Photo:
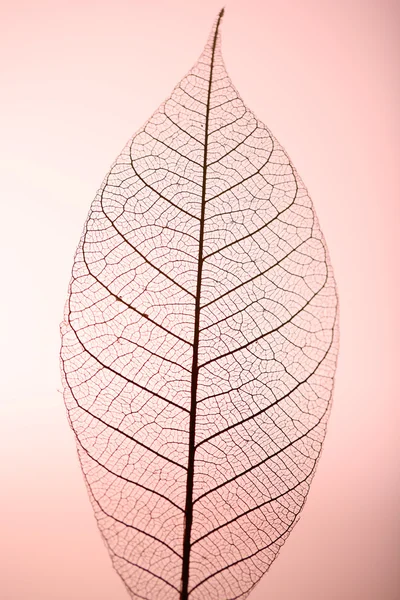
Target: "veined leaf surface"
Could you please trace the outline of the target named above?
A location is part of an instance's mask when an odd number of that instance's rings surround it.
[[[271,564],[291,530],[304,503],[320,452],[331,402],[337,350],[337,299],[333,275],[323,238],[308,192],[279,142],[242,102],[225,69],[220,48],[221,11],[201,58],[139,132],[133,136],[111,168],[93,202],[76,254],[63,327],[62,359],[66,405],[77,442],[80,460],[99,527],[116,568],[132,597],[147,600],[243,600]]]

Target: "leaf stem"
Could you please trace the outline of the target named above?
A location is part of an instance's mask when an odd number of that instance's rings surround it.
[[[197,285],[196,292],[192,370],[191,389],[190,423],[189,428],[189,442],[185,517],[184,539],[183,546],[182,583],[180,600],[188,600],[189,594],[189,577],[191,542],[191,534],[193,519],[193,497],[194,475],[195,445],[196,417],[198,377],[199,368],[198,359],[200,324],[200,306],[203,258],[204,230],[206,198],[207,160],[208,146],[210,104],[215,52],[219,26],[224,12],[223,8],[219,14],[213,39],[205,122],[205,131],[201,209],[198,258]]]

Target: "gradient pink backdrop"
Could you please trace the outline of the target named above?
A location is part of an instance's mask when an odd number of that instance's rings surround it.
[[[1,134],[2,287],[0,321],[2,343],[1,426],[0,597],[4,600],[127,600],[123,585],[114,573],[91,512],[62,401],[58,365],[59,338],[58,325],[61,320],[73,256],[90,203],[109,166],[132,133],[139,128],[197,59],[222,0],[98,1],[32,1],[2,3],[1,26],[2,95]],[[399,236],[399,4],[394,1],[231,1],[227,2],[222,34],[223,50],[228,71],[247,105],[268,125],[287,150],[311,194],[328,243],[340,293],[341,309],[341,343],[334,406],[322,459],[302,517],[270,571],[251,595],[251,600],[396,600],[400,595],[399,456]]]

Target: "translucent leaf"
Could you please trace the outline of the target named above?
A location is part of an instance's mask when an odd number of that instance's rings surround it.
[[[132,598],[151,600],[223,600],[244,599],[271,564],[291,530],[304,503],[320,452],[330,407],[337,350],[336,297],[334,280],[322,234],[306,189],[279,142],[243,103],[225,70],[220,49],[221,11],[201,58],[141,130],[134,135],[111,168],[93,203],[75,257],[63,329],[62,360],[66,403],[77,440],[81,464],[99,526],[113,561]]]

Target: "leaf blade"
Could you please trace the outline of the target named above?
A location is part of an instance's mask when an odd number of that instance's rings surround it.
[[[62,354],[66,403],[77,440],[82,467],[98,522],[114,563],[132,598],[219,599],[245,598],[274,559],[296,521],[304,503],[320,452],[331,402],[337,348],[336,289],[326,247],[307,191],[281,145],[244,104],[225,71],[220,48],[220,12],[201,58],[168,99],[129,142],[112,167],[94,201],[76,254],[64,329]]]

